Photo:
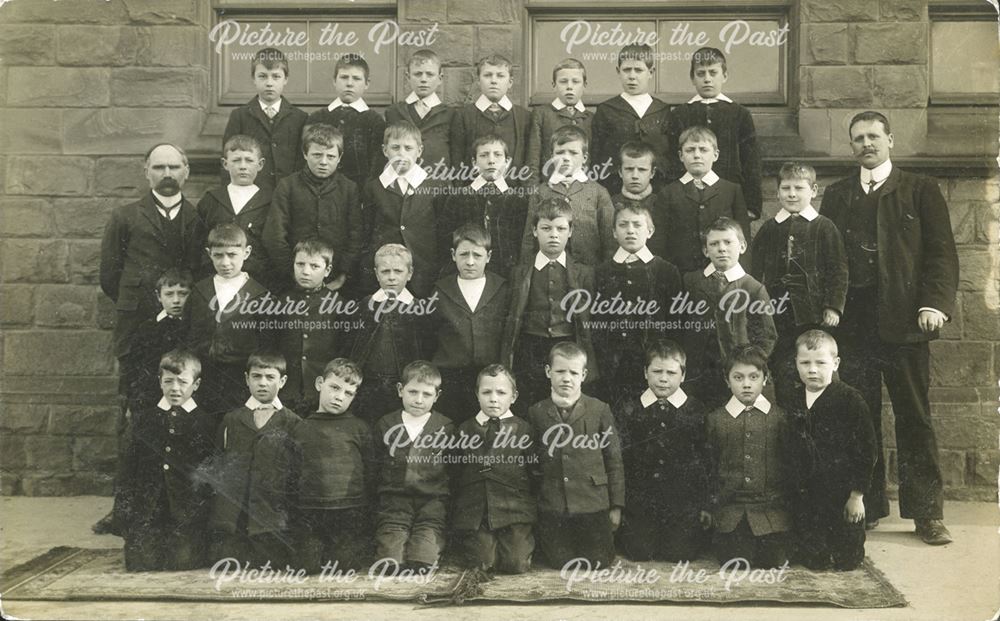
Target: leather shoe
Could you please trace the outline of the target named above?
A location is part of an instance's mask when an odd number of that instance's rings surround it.
[[[865,520],[865,531],[873,530],[878,527],[879,523],[879,519],[875,519],[870,521]]]
[[[110,512],[91,526],[94,533],[99,535],[108,534],[119,536],[121,535],[117,522],[114,518],[113,512]]]
[[[929,545],[942,545],[950,543],[954,540],[941,519],[915,519],[916,533],[921,539],[925,543]]]

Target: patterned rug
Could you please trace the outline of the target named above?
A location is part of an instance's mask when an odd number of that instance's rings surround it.
[[[0,594],[7,600],[120,601],[404,601],[430,605],[449,605],[484,602],[511,602],[515,603],[573,601],[600,603],[657,602],[724,604],[772,603],[833,606],[848,608],[879,608],[907,606],[907,602],[868,558],[858,570],[847,572],[816,572],[795,566],[781,570],[750,570],[734,566],[721,568],[710,560],[687,564],[621,562],[611,567],[592,570],[582,566],[565,572],[540,568],[519,576],[491,576],[479,571],[442,567],[429,576],[405,575],[394,577],[380,569],[354,575],[344,572],[306,576],[292,572],[248,572],[231,564],[210,569],[180,572],[126,573],[120,549],[91,549],[59,547],[3,573]]]

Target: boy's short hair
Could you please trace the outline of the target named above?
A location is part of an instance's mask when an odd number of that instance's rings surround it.
[[[565,58],[557,63],[553,68],[552,75],[552,81],[555,83],[558,72],[564,69],[578,69],[583,71],[583,75],[584,85],[587,81],[586,69],[582,62],[574,58]]]
[[[487,134],[476,139],[472,146],[472,152],[474,157],[480,147],[487,144],[498,143],[503,146],[505,157],[510,157],[509,148],[505,140],[500,136],[493,134]]]
[[[333,247],[327,242],[320,238],[308,238],[296,243],[292,254],[293,260],[298,253],[303,252],[309,255],[317,255],[323,258],[328,266],[333,264],[334,251]]]
[[[620,214],[627,211],[636,214],[644,216],[650,228],[654,227],[651,211],[645,204],[639,203],[620,203],[615,205],[615,209],[613,219],[613,225],[616,227],[618,223],[618,218]]]
[[[171,286],[182,286],[190,290],[192,288],[194,280],[192,274],[189,270],[173,267],[164,271],[156,281],[155,290],[158,294],[164,287]]]
[[[354,53],[343,54],[337,61],[334,70],[334,80],[339,74],[339,70],[350,67],[358,67],[362,69],[364,74],[365,80],[369,80],[370,69],[368,64],[361,55]]]
[[[373,263],[377,266],[379,260],[384,258],[393,257],[403,258],[411,272],[413,268],[413,260],[411,252],[405,245],[392,243],[381,246],[374,254]]]
[[[883,114],[876,111],[869,110],[858,113],[852,117],[848,127],[848,132],[849,136],[852,129],[855,124],[862,121],[873,122],[880,122],[883,126],[886,134],[891,134],[891,129],[888,118]]]
[[[554,220],[560,217],[565,217],[572,228],[573,218],[573,212],[572,207],[567,199],[554,197],[541,200],[532,221],[532,226],[536,227],[541,219]]]
[[[686,372],[686,354],[682,347],[674,341],[669,339],[660,339],[648,345],[645,351],[645,366],[648,367],[657,358],[668,360],[675,360],[679,365],[682,372]]]
[[[245,247],[248,241],[245,231],[237,224],[231,222],[220,224],[211,229],[207,239],[207,247],[212,248],[238,246]]]
[[[148,165],[150,157],[153,151],[162,146],[168,146],[176,150],[181,157],[184,167],[189,165],[188,157],[185,150],[176,144],[168,142],[160,142],[150,147],[146,152],[144,156],[144,164]]]
[[[178,348],[168,352],[161,357],[159,364],[160,376],[164,370],[177,374],[181,374],[186,369],[190,368],[195,379],[200,377],[202,366],[200,361],[196,355],[189,350],[182,348]]]
[[[785,162],[782,166],[777,176],[777,182],[780,187],[781,181],[798,179],[807,181],[811,186],[816,184],[816,173],[814,168],[808,164],[797,162]]]
[[[275,48],[264,48],[255,52],[251,60],[251,76],[254,75],[257,65],[262,65],[268,70],[279,69],[284,71],[286,77],[289,77],[289,65],[286,56],[279,50]]]
[[[425,360],[416,360],[406,365],[401,372],[401,376],[400,383],[404,386],[410,382],[415,381],[436,386],[440,391],[440,385],[442,380],[441,375],[437,367],[430,362]]]
[[[510,383],[514,392],[517,392],[517,385],[516,380],[512,372],[502,364],[497,363],[488,365],[477,374],[476,383],[477,392],[481,382],[484,377],[497,377],[504,376]]]
[[[391,139],[413,138],[418,144],[422,145],[422,135],[420,130],[415,124],[407,120],[403,119],[389,124],[384,131],[383,136],[383,144],[388,144]]]
[[[805,332],[796,339],[796,351],[803,346],[809,350],[817,350],[824,346],[828,347],[835,358],[839,355],[839,349],[836,339],[826,331],[817,329],[813,329]]]
[[[262,157],[263,152],[260,143],[254,138],[250,136],[242,134],[236,134],[226,141],[223,151],[223,158],[228,153],[234,151],[251,151],[256,153],[258,158]]]
[[[414,64],[433,63],[437,65],[439,70],[441,69],[441,63],[437,54],[431,49],[424,48],[416,51],[410,56],[406,64],[406,71],[409,72],[409,70]]]
[[[266,350],[258,350],[250,355],[247,360],[246,371],[249,372],[253,367],[265,369],[271,368],[277,370],[282,376],[286,375],[287,366],[286,361],[283,355],[277,352]]]
[[[678,148],[682,150],[685,144],[690,141],[697,142],[709,142],[718,151],[718,142],[716,134],[709,128],[702,126],[692,126],[682,131],[678,140]]]
[[[554,131],[550,139],[550,144],[553,148],[574,141],[581,141],[583,145],[583,150],[588,152],[589,146],[589,140],[586,132],[578,126],[572,125],[563,125]]]
[[[725,360],[724,369],[727,378],[732,369],[737,364],[744,364],[752,366],[762,371],[766,378],[769,374],[768,364],[768,356],[759,346],[753,345],[742,345],[736,347]]]
[[[727,74],[726,58],[722,51],[713,47],[703,47],[692,53],[689,77],[693,79],[696,68],[700,66],[707,66],[715,64],[721,64],[723,72]]]
[[[568,359],[572,359],[580,357],[584,358],[585,366],[588,361],[588,356],[585,350],[574,341],[564,341],[558,343],[552,347],[549,353],[547,363],[551,366],[556,356],[560,356]]]
[[[480,59],[476,64],[476,77],[480,76],[483,66],[487,64],[500,67],[505,67],[510,74],[512,74],[512,62],[506,57],[500,54],[491,54]]]
[[[324,123],[318,123],[305,126],[302,137],[302,153],[307,155],[310,145],[314,144],[326,149],[337,148],[339,153],[342,155],[344,151],[343,140],[343,135],[341,131],[332,125]]]
[[[492,249],[491,242],[492,242],[490,233],[480,224],[475,222],[471,222],[462,225],[455,229],[452,235],[452,249],[456,249],[462,241],[467,241],[488,251]]]
[[[655,167],[656,154],[652,146],[646,142],[640,141],[628,141],[621,146],[619,153],[619,163],[626,157],[635,159],[647,156],[651,157],[651,161]]]
[[[708,225],[700,232],[700,236],[703,246],[706,246],[708,234],[712,231],[725,231],[732,230],[736,232],[738,239],[742,242],[746,243],[745,235],[740,224],[733,219],[728,217],[720,217]]]
[[[646,65],[648,69],[652,70],[654,65],[654,56],[652,48],[648,45],[644,44],[631,44],[623,47],[619,52],[617,56],[617,67],[621,67],[624,60],[637,60],[641,61]]]
[[[360,366],[356,363],[346,358],[340,357],[332,360],[325,365],[322,375],[324,381],[332,375],[354,386],[359,386],[363,381],[363,372]]]

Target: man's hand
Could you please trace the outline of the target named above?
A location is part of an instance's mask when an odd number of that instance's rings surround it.
[[[823,311],[823,315],[821,325],[825,327],[835,327],[839,325],[840,317],[840,313],[832,308],[825,308]]]
[[[622,516],[621,507],[616,507],[609,510],[609,516],[612,526],[612,530],[615,531],[618,529],[621,524]]]
[[[918,324],[921,330],[926,333],[940,329],[945,324],[945,316],[938,311],[925,309],[920,311],[918,315]]]
[[[865,510],[863,502],[863,495],[857,491],[852,491],[849,498],[845,504],[843,515],[844,519],[849,523],[859,523],[863,521],[865,517]]]
[[[702,510],[699,514],[699,521],[703,530],[711,529],[712,523],[712,517],[710,513],[706,511]]]

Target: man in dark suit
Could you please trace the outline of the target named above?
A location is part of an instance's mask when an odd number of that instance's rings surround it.
[[[929,404],[929,341],[938,337],[938,331],[953,314],[959,273],[957,254],[947,206],[935,180],[894,168],[889,156],[894,143],[888,119],[879,112],[867,111],[855,115],[849,126],[853,155],[861,166],[859,172],[828,187],[820,211],[836,223],[844,238],[849,264],[849,287],[839,341],[844,345],[843,379],[861,391],[873,416],[879,454],[868,495],[864,497],[869,528],[888,513],[881,433],[881,380],[885,382],[894,410],[898,454],[900,515],[915,520],[917,534],[926,544],[939,545],[953,541],[943,522],[942,480]]]

